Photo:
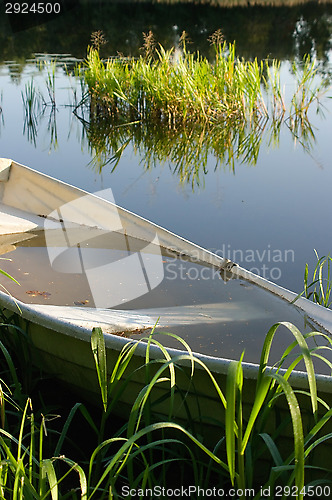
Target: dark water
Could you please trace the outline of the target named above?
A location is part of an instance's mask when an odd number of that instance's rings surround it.
[[[73,2],[62,15],[37,26],[25,25],[23,20],[15,22],[5,16],[0,17],[0,154],[91,192],[111,187],[116,203],[204,247],[236,261],[244,267],[296,292],[302,290],[304,266],[308,261],[312,269],[315,262],[314,249],[322,256],[332,251],[332,240],[330,231],[332,170],[330,148],[331,122],[331,91],[321,98],[320,114],[313,105],[308,116],[308,124],[295,135],[285,122],[275,136],[269,123],[257,133],[252,156],[236,152],[232,165],[220,160],[209,145],[210,138],[206,135],[196,160],[187,161],[178,144],[191,142],[185,138],[170,133],[166,144],[161,144],[166,134],[139,134],[134,130],[115,131],[107,125],[92,124],[82,108],[73,113],[73,103],[81,97],[80,81],[72,74],[68,77],[65,67],[72,69],[77,61],[84,59],[92,30],[102,29],[109,43],[102,48],[104,57],[121,52],[127,55],[139,55],[143,31],[153,30],[157,39],[166,47],[177,44],[182,31],[186,29],[193,42],[190,51],[198,48],[209,57],[212,49],[206,39],[220,26],[227,41],[236,40],[238,54],[248,58],[278,57],[281,61],[281,76],[287,97],[295,86],[290,64],[307,53],[317,56],[322,76],[330,73],[332,18],[332,6],[307,4],[294,7],[225,9],[206,5],[113,4]],[[22,298],[38,302],[90,305],[89,289],[81,288],[81,277],[73,276],[72,291],[58,289],[63,279],[62,275],[39,282],[41,255],[34,264],[30,257],[31,250],[15,249],[17,264],[9,263],[7,268],[22,284]],[[237,300],[245,293],[238,282],[238,291],[218,283],[218,291],[202,287],[199,300],[203,303],[216,303],[220,289]],[[27,117],[22,99],[32,78],[37,92],[42,94],[33,117]],[[285,320],[287,315],[276,306],[272,316],[255,325],[254,331],[264,332],[277,320]],[[58,60],[55,72],[55,107],[51,103],[46,84],[51,60]],[[255,352],[255,337],[252,331],[247,337],[249,351]],[[198,345],[202,350],[211,343],[209,333]],[[119,161],[107,161],[123,146],[123,152]],[[169,304],[162,290],[158,302],[165,307]],[[230,332],[227,349],[234,345],[234,335]],[[236,350],[246,341],[240,335]],[[34,278],[32,282],[26,282],[27,273]],[[108,146],[106,153],[100,147],[106,142]],[[305,328],[301,317],[298,327]],[[136,307],[149,307],[139,302]],[[194,141],[191,148],[198,151]]]
[[[268,56],[282,60],[292,59],[295,55],[302,58],[305,53],[315,52],[320,60],[324,61],[328,59],[331,46],[331,20],[332,6],[330,2],[321,3],[317,2],[274,0],[270,2],[262,1],[265,6],[259,5],[260,1],[255,0],[256,5],[249,8],[243,5],[231,8],[218,7],[218,2],[193,3],[169,2],[109,2],[98,0],[83,1],[77,0],[61,0],[61,14],[53,16],[6,15],[2,4],[0,20],[0,57],[2,61],[15,60],[18,64],[18,72],[22,70],[25,60],[30,58],[36,53],[45,53],[70,54],[78,58],[85,58],[87,45],[91,43],[90,36],[93,31],[103,30],[108,43],[102,50],[104,56],[113,55],[119,51],[126,55],[139,55],[143,41],[142,33],[152,29],[157,41],[168,47],[174,46],[184,29],[192,40],[191,49],[199,48],[203,54],[214,53],[207,39],[217,29],[222,29],[227,41],[236,41],[238,53],[242,56],[264,58]],[[237,0],[220,0],[227,5],[236,5]]]

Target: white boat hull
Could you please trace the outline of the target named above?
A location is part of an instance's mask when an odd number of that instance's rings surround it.
[[[189,328],[193,325],[202,324],[204,329],[204,318],[208,317],[217,322],[225,322],[228,316],[218,304],[201,304],[200,308],[187,306],[132,310],[29,304],[17,300],[5,293],[0,291],[0,303],[6,314],[14,313],[28,333],[36,350],[36,360],[47,371],[90,399],[99,400],[99,388],[90,344],[92,328],[99,327],[103,330],[107,352],[108,373],[111,373],[121,351],[131,340],[130,335],[138,332],[142,335],[151,331],[157,321],[161,329],[180,324]],[[1,203],[0,208],[0,234],[4,235],[3,251],[14,246],[30,231],[43,228],[47,217],[57,209],[65,204],[86,196],[85,192],[20,165],[10,160],[0,160]],[[126,234],[148,242],[157,234],[161,248],[173,255],[179,255],[222,271],[227,276],[240,278],[259,287],[289,303],[295,299],[296,294],[249,272],[231,262],[177,236],[170,232],[123,209],[116,207]],[[191,366],[189,360],[183,358],[188,352],[179,345],[179,349],[169,348],[168,352],[184,368],[184,372],[178,374],[181,390],[186,394],[193,417],[198,417],[197,399],[199,395],[200,410],[207,419],[219,415],[222,421],[220,401],[207,373],[199,362],[195,367],[195,392],[189,382]],[[130,380],[117,411],[123,415],[127,415],[137,395],[145,383],[144,367],[147,343],[138,341],[129,374]],[[112,213],[112,204],[96,196],[90,195],[89,219],[84,219],[87,226],[93,229],[108,230],[110,223],[108,213]],[[293,307],[302,311],[308,319],[328,333],[332,332],[332,312],[301,297]],[[227,371],[232,360],[226,357],[203,355],[197,351],[196,358],[207,367],[224,388]],[[254,398],[256,382],[259,370],[258,364],[243,362],[246,402],[249,407]],[[320,396],[332,406],[332,377],[317,373],[316,382]],[[308,389],[307,373],[295,370],[289,379],[294,389]],[[82,223],[82,215],[74,209],[69,222],[76,228]],[[163,355],[157,346],[150,345],[150,359],[161,359]],[[169,407],[167,401],[157,409],[161,415],[167,416]],[[184,405],[180,402],[177,409],[178,417],[184,419],[186,414]],[[261,313],[253,307],[246,315],[245,320]],[[169,387],[165,384],[158,387],[159,395],[168,393]],[[61,220],[53,220],[53,230],[61,229]],[[236,318],[241,321],[241,307]],[[306,404],[310,408],[310,401],[308,397]]]

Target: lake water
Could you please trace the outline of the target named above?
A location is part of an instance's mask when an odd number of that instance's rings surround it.
[[[80,82],[73,76],[67,76],[64,65],[72,68],[77,60],[83,60],[91,32],[102,28],[110,44],[103,49],[106,55],[116,55],[117,51],[137,56],[142,40],[141,33],[153,28],[157,39],[167,46],[176,43],[184,28],[193,39],[192,49],[199,48],[208,55],[210,50],[206,39],[216,28],[221,27],[228,41],[236,40],[238,53],[246,57],[280,57],[281,74],[287,96],[294,87],[290,61],[308,51],[319,58],[322,73],[328,74],[330,70],[330,43],[332,31],[332,7],[325,5],[315,6],[315,12],[308,5],[281,9],[256,8],[232,10],[206,6],[118,5],[81,6],[79,2],[65,16],[42,25],[26,29],[11,25],[9,19],[1,18],[3,40],[0,65],[0,156],[9,158],[93,193],[110,187],[118,204],[195,243],[237,262],[242,266],[293,291],[302,292],[304,267],[307,261],[313,270],[315,263],[314,248],[321,257],[332,251],[332,239],[330,231],[332,171],[330,147],[332,96],[330,89],[322,99],[324,113],[317,113],[314,105],[309,114],[310,128],[305,135],[295,138],[286,123],[281,126],[277,141],[273,140],[269,123],[257,138],[258,146],[250,162],[240,155],[231,166],[218,160],[211,150],[207,152],[205,164],[193,169],[197,175],[181,176],[181,157],[175,157],[176,138],[172,138],[173,146],[163,154],[154,152],[147,139],[129,141],[125,134],[116,138],[116,146],[126,145],[118,164],[108,163],[99,169],[96,147],[98,136],[84,121],[83,110],[73,113],[74,95],[80,96]],[[36,123],[26,118],[22,97],[32,77],[36,89],[43,94],[46,103],[35,110]],[[46,84],[47,72],[43,63],[57,58],[58,63],[55,75],[55,108],[50,105]],[[270,324],[260,325],[263,332],[277,320],[285,320],[279,311]],[[76,16],[81,16],[82,22],[75,30],[69,28]],[[70,299],[79,303],[90,299],[83,293]],[[35,292],[38,286],[30,283],[27,291]],[[50,300],[37,294],[36,300]],[[12,265],[11,272],[15,277],[15,269]],[[38,272],[36,265],[33,274]]]

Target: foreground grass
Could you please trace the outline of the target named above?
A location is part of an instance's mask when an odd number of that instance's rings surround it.
[[[321,347],[309,351],[307,341],[312,337],[322,336],[331,351],[331,339],[316,332],[303,336],[296,327],[288,323],[274,325],[268,332],[262,351],[255,393],[248,407],[247,383],[243,375],[242,359],[230,363],[225,387],[191,351],[182,340],[182,349],[186,347],[187,353],[172,359],[166,350],[150,336],[147,340],[146,364],[140,368],[145,374],[146,384],[138,394],[125,423],[117,426],[114,412],[127,386],[128,375],[137,343],[129,343],[121,353],[112,373],[107,373],[104,339],[100,329],[95,329],[92,334],[91,345],[101,392],[102,409],[100,413],[80,403],[75,404],[68,412],[65,422],[59,426],[54,425],[54,408],[46,408],[42,399],[36,411],[26,386],[19,381],[18,370],[4,344],[0,344],[2,355],[0,454],[0,499],[73,499],[134,498],[137,490],[188,487],[196,488],[190,498],[198,498],[195,494],[199,488],[237,488],[239,498],[245,498],[245,490],[249,488],[256,493],[252,498],[260,499],[260,488],[273,491],[278,485],[286,498],[291,489],[298,492],[297,498],[303,498],[314,486],[330,487],[331,469],[322,467],[311,469],[311,459],[332,437],[329,431],[324,431],[332,415],[331,407],[317,395],[313,358],[321,357]],[[272,341],[280,327],[289,329],[295,340],[286,351],[279,365],[292,355],[296,346],[300,346],[300,354],[295,355],[287,371],[267,369]],[[195,398],[195,377],[203,371],[214,388],[220,408],[217,415],[206,414],[209,410],[201,406],[194,416],[192,402]],[[310,386],[308,391],[293,391],[289,376],[303,358]],[[23,349],[25,333],[16,328],[2,325],[2,329],[6,335],[20,340],[19,355],[24,364],[24,372],[32,367],[28,357],[29,343]],[[154,393],[162,383],[169,387],[167,399],[168,418],[158,418],[158,405],[166,403],[155,398]],[[188,392],[177,384],[178,377],[183,375],[183,362],[189,364]],[[187,418],[185,425],[174,418],[179,399],[186,410]],[[160,358],[157,362],[150,359],[151,344],[159,345]],[[203,436],[208,422],[214,426],[213,442]],[[69,449],[80,456],[80,460],[68,458],[63,452]],[[200,395],[197,391],[194,407],[200,406]],[[188,398],[189,390],[194,396]]]

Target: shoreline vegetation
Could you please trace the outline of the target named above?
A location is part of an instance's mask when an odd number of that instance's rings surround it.
[[[144,41],[141,55],[137,58],[125,57],[121,54],[105,61],[100,58],[99,51],[101,45],[105,43],[101,31],[92,34],[93,46],[88,48],[86,65],[79,68],[80,75],[87,86],[92,114],[104,114],[113,119],[123,123],[132,123],[138,120],[172,128],[185,127],[199,123],[213,126],[223,121],[230,121],[236,126],[240,126],[243,122],[251,124],[266,120],[271,120],[276,123],[289,119],[294,129],[296,120],[306,120],[309,109],[314,102],[318,103],[328,84],[327,79],[319,78],[316,61],[307,56],[299,63],[294,62],[292,69],[296,82],[295,89],[287,104],[280,80],[280,64],[277,60],[249,61],[237,57],[235,43],[225,43],[221,30],[217,30],[208,38],[215,51],[215,58],[212,63],[198,52],[192,53],[187,48],[190,42],[186,33],[182,33],[179,46],[166,51],[161,45],[157,45],[152,32],[143,33]]]
[[[294,83],[286,88],[281,81],[281,63],[275,59],[245,60],[236,56],[236,43],[224,43],[222,31],[218,30],[208,38],[215,54],[212,62],[198,52],[191,53],[187,48],[190,43],[187,34],[183,32],[178,46],[167,51],[156,44],[153,33],[143,34],[144,44],[138,57],[126,57],[121,54],[105,60],[100,57],[101,48],[105,41],[102,31],[93,32],[86,61],[70,69],[57,60],[36,60],[37,68],[45,73],[46,94],[35,85],[34,79],[27,83],[22,94],[24,113],[23,132],[35,147],[40,122],[47,117],[51,149],[57,149],[57,135],[55,73],[58,65],[69,75],[74,73],[78,88],[72,88],[73,99],[70,105],[83,130],[81,142],[87,141],[92,157],[90,166],[100,172],[107,163],[115,169],[128,145],[142,154],[145,170],[151,169],[158,163],[168,163],[181,183],[191,184],[192,190],[203,184],[209,158],[215,159],[215,169],[221,166],[235,172],[235,163],[256,165],[262,145],[278,148],[282,129],[290,133],[294,144],[310,155],[315,144],[315,129],[312,123],[315,113],[324,113],[322,98],[330,88],[330,77],[322,75],[319,63],[307,56],[300,60],[295,60],[290,68]]]
[[[244,500],[249,489],[254,500],[262,499],[262,491],[273,493],[278,489],[286,497],[295,491],[298,499],[316,492],[321,496],[329,497],[332,489],[331,472],[323,456],[328,456],[332,410],[327,402],[321,400],[317,394],[313,359],[323,360],[322,349],[332,350],[332,341],[328,336],[315,332],[304,335],[290,323],[279,323],[272,326],[267,334],[261,353],[260,368],[252,403],[248,406],[247,381],[243,376],[242,359],[232,362],[228,369],[226,387],[222,386],[182,340],[178,339],[186,354],[171,359],[165,348],[151,336],[147,340],[146,364],[139,367],[147,385],[139,392],[126,422],[118,422],[114,414],[119,396],[126,388],[137,343],[129,343],[120,354],[116,364],[108,374],[104,339],[100,327],[92,331],[90,355],[94,357],[101,398],[99,411],[79,402],[66,409],[60,418],[52,396],[50,407],[39,392],[40,374],[32,370],[31,359],[33,348],[26,333],[18,325],[2,323],[1,333],[5,343],[0,342],[1,391],[0,466],[0,495],[5,500],[20,498],[41,500],[76,499],[91,500],[135,498],[138,490],[144,498],[144,491],[168,491],[191,487],[208,493],[198,498],[208,498],[212,487],[221,491],[237,490],[237,499]],[[195,385],[196,367],[206,372],[220,399],[220,412],[216,415],[206,415],[207,408],[199,408],[199,392],[197,398],[199,417],[192,415],[193,408],[177,385],[177,377],[183,377],[183,369],[179,364],[186,359],[189,367],[188,385]],[[294,339],[273,372],[268,367],[272,342],[280,327],[289,329]],[[293,391],[289,377],[301,360],[305,361],[309,390]],[[326,345],[309,350],[306,340],[313,336],[325,338]],[[178,402],[187,409],[187,422],[177,422],[175,415]],[[158,404],[169,404],[169,419],[162,421],[158,416]],[[159,384],[169,384],[168,400],[156,398]],[[152,343],[160,347],[160,360],[150,360],[149,348]],[[204,434],[210,421],[214,425],[213,444],[205,441]],[[292,363],[285,374],[278,370],[289,357]],[[9,342],[15,361],[6,349]]]
[[[92,46],[88,48],[86,62],[77,68],[76,75],[81,79],[82,99],[75,103],[75,114],[81,120],[94,155],[93,166],[100,170],[108,163],[116,167],[127,145],[132,142],[135,149],[144,151],[145,168],[149,169],[157,162],[171,161],[182,182],[191,182],[193,188],[201,183],[208,155],[214,155],[217,167],[221,163],[235,170],[235,160],[254,165],[257,161],[264,134],[269,145],[278,145],[282,125],[286,126],[295,142],[309,152],[315,140],[314,132],[310,122],[311,109],[316,106],[317,112],[321,111],[321,100],[331,84],[327,78],[319,74],[319,67],[315,60],[307,56],[298,62],[294,61],[291,68],[294,78],[294,88],[286,93],[281,81],[280,69],[281,63],[276,60],[245,60],[236,56],[236,43],[225,43],[221,30],[217,30],[208,39],[214,50],[214,60],[210,61],[198,52],[191,53],[188,49],[190,42],[187,34],[183,32],[178,46],[166,51],[161,45],[157,45],[152,32],[143,33],[144,43],[139,57],[126,57],[122,54],[105,60],[100,57],[100,50],[105,41],[101,30],[92,34]]]

